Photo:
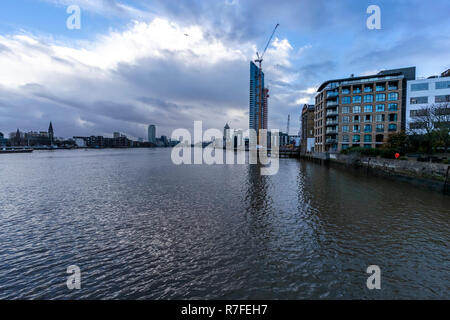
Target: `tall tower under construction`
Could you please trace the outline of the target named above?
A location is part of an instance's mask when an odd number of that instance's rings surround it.
[[[250,86],[249,109],[249,129],[253,129],[259,134],[259,129],[267,129],[268,121],[268,89],[264,87],[264,74],[261,69],[254,62],[250,62]]]

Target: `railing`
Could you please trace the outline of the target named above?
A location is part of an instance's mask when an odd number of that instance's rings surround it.
[[[339,95],[339,92],[329,91],[331,92],[327,92],[327,97],[335,97]]]
[[[338,123],[338,121],[326,121],[326,123],[327,127],[329,125],[337,125]]]
[[[339,103],[336,101],[329,101],[331,102],[327,102],[327,107],[337,106]]]
[[[326,116],[333,116],[338,115],[338,112],[336,111],[327,111]]]

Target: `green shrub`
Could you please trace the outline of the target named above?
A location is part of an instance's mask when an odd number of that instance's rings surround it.
[[[375,157],[381,154],[381,150],[379,149],[370,148],[356,147],[352,147],[341,151],[342,154],[358,154],[364,156],[370,156]]]
[[[393,159],[395,159],[395,154],[398,153],[401,155],[401,154],[402,153],[395,149],[383,149],[385,148],[381,149],[381,154],[380,154],[382,158]]]
[[[408,160],[408,157],[404,156],[402,156],[398,158],[400,159],[398,160]]]

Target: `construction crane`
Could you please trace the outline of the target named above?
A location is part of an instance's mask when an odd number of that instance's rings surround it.
[[[262,63],[264,55],[274,35],[277,28],[278,28],[279,24],[276,24],[276,25],[261,55],[257,52],[256,51],[257,59],[254,61],[259,64],[258,77],[257,92],[258,90],[258,120],[259,118],[258,124],[258,128],[257,143],[259,144],[261,140],[260,133],[261,128],[262,130],[262,125],[261,118],[262,120],[263,98],[263,92],[264,88],[262,86]]]
[[[299,119],[299,127],[298,136],[300,136],[301,138],[302,134],[302,116],[300,116]]]
[[[278,28],[279,24],[276,24],[275,28],[274,28],[272,33],[265,47],[263,53],[262,51],[261,57],[258,52],[256,52],[257,58],[255,61],[257,63],[259,63],[259,67],[261,68],[262,60],[263,62],[263,57],[274,35],[277,28]]]
[[[290,114],[288,114],[287,127],[286,132],[289,136],[290,122]]]

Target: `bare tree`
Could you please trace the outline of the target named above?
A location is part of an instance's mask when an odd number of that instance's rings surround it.
[[[414,110],[411,115],[412,120],[409,126],[409,131],[414,134],[424,136],[426,145],[427,152],[431,152],[434,147],[442,147],[446,152],[450,145],[450,103],[442,103],[429,105],[418,110]]]
[[[450,103],[446,102],[446,103],[432,105],[432,111],[434,123],[435,130],[439,141],[439,145],[444,148],[445,153],[447,151],[450,145]]]

